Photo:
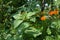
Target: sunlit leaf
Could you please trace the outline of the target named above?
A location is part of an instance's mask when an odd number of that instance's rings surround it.
[[[27,13],[26,17],[27,19],[32,18],[30,17],[36,14],[36,12],[30,12],[28,13]]]
[[[47,31],[47,35],[48,33],[50,36],[51,32],[51,31],[48,27]]]
[[[42,34],[41,32],[33,27],[29,27],[31,28],[25,30],[25,33],[28,34],[32,35],[32,36],[36,37]]]
[[[23,21],[24,20],[15,20],[14,23],[14,28],[18,27]]]
[[[46,35],[46,40],[56,40],[52,38],[53,37],[47,36]]]

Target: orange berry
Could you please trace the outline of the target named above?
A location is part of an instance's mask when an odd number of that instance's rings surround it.
[[[57,9],[56,11],[55,9],[54,14],[57,15],[59,11]]]
[[[43,21],[46,20],[46,16],[43,16],[39,19]]]
[[[55,11],[51,11],[50,10],[49,15],[53,16],[51,15],[57,15],[59,11],[57,10],[53,10]]]
[[[50,15],[52,16],[54,13],[54,11],[50,11],[49,14]]]

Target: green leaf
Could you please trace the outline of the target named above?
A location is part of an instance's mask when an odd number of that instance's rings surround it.
[[[60,20],[58,20],[57,22],[59,29],[60,27]]]
[[[48,33],[50,36],[51,32],[51,31],[48,27],[47,31],[47,35]]]
[[[55,40],[50,36],[46,36],[46,40]]]
[[[34,27],[31,27],[27,29],[26,28],[25,33],[33,36],[36,37],[42,34],[40,31],[40,30],[35,29]]]
[[[14,15],[13,18],[16,19],[20,19],[25,20],[26,19],[30,19],[31,17],[32,16],[36,14],[36,12],[30,12],[28,13],[26,12],[21,13],[23,14],[19,13]]]
[[[55,0],[54,4],[57,6],[60,4],[60,0]]]
[[[20,19],[21,14],[16,14],[12,16],[14,17],[12,18],[16,19]]]
[[[20,36],[16,39],[19,40],[24,40],[22,35],[18,35]]]
[[[21,12],[17,12],[18,14],[13,15],[13,18],[16,19],[20,19],[24,20],[26,16],[27,13],[25,12],[21,14]]]
[[[26,18],[28,19],[32,18],[30,17],[36,14],[36,12],[29,12],[28,14],[27,12]]]
[[[35,22],[36,22],[36,18],[34,17],[33,16],[30,20],[30,21]]]
[[[14,40],[23,40],[23,38],[22,34],[20,35],[18,34],[13,36]]]
[[[52,22],[52,27],[55,28],[55,27],[59,29],[60,27],[60,20],[59,20]]]
[[[21,24],[20,27],[25,28],[26,28],[30,26],[30,23],[29,22],[25,22]]]
[[[18,27],[23,21],[24,20],[14,20],[14,28]]]
[[[60,40],[60,35],[58,35],[58,40]]]
[[[26,28],[27,30],[30,25],[28,22],[25,22],[21,24],[18,28],[18,32],[20,33],[24,31],[25,31]]]
[[[6,34],[8,35],[4,38],[7,40],[14,40],[14,39],[11,34]]]

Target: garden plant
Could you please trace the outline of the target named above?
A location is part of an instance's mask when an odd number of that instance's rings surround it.
[[[60,40],[60,0],[0,0],[0,40]]]

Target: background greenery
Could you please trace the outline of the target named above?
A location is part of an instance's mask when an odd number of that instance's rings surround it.
[[[58,15],[56,15],[50,16],[49,13],[50,10],[58,8],[56,9],[60,10],[60,0],[46,0],[42,3],[43,0],[0,0],[0,40],[60,40],[60,11]],[[40,20],[40,18],[43,14],[44,15],[47,17],[47,20],[43,21]],[[42,12],[43,10],[44,14]]]

